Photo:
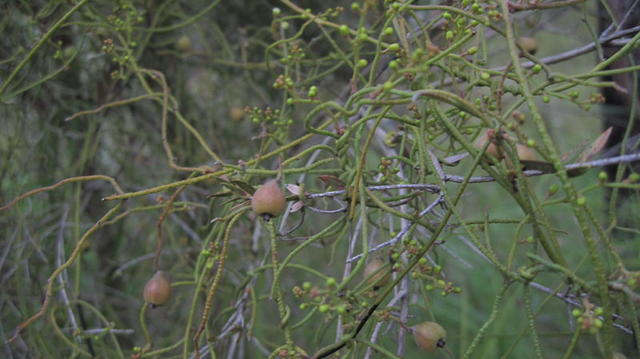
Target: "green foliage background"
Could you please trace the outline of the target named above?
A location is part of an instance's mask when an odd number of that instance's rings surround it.
[[[508,129],[514,139],[503,143],[505,154],[515,160],[514,143],[528,143],[545,162],[570,163],[602,132],[600,117],[618,109],[599,105],[598,90],[607,86],[593,52],[548,66],[538,60],[576,48],[597,38],[596,1],[569,1],[570,6],[514,12],[505,20],[502,1],[355,2],[357,8],[340,1],[9,1],[1,5],[0,70],[0,206],[0,337],[7,358],[128,357],[194,357],[194,339],[208,299],[212,304],[199,345],[209,357],[253,357],[321,355],[327,346],[340,347],[336,357],[425,357],[412,339],[410,327],[425,320],[436,321],[448,330],[447,346],[428,356],[436,358],[601,358],[616,352],[637,358],[638,320],[638,188],[632,173],[620,171],[616,178],[599,179],[598,169],[571,179],[555,173],[525,179],[521,170],[484,156],[472,144],[487,129]],[[275,176],[314,195],[346,188],[347,192],[331,198],[302,198],[307,209],[266,222],[246,210],[251,188]],[[169,304],[152,310],[142,301],[142,288],[154,272],[154,253],[162,237],[160,267],[171,273],[175,290]],[[497,182],[466,184],[443,182],[427,150],[440,159],[471,151],[457,166],[442,166],[448,175],[495,177]],[[377,257],[385,260],[398,286],[373,290],[361,273],[366,263]],[[576,308],[589,317],[588,302],[603,306],[602,328],[582,331],[571,311]],[[403,226],[412,227],[399,242],[347,267],[345,259],[393,238]],[[420,220],[415,215],[439,199],[437,194],[396,188],[406,183],[439,185],[444,202]],[[515,38],[532,35],[538,42],[538,53],[519,58]],[[17,327],[41,309],[48,283],[52,294],[46,310],[10,343]],[[299,249],[277,283],[273,282],[274,268]],[[550,250],[565,259],[558,264],[541,245],[544,240],[559,243]],[[303,242],[333,225],[336,230],[302,248]],[[24,193],[69,179],[58,186],[20,198]],[[304,281],[320,292],[319,301],[311,298]],[[373,185],[391,185],[386,191],[366,191]],[[375,344],[371,339],[376,323],[382,323]],[[539,61],[540,72],[520,63]],[[610,203],[612,188],[626,188]],[[329,215],[312,209],[346,209]],[[632,33],[625,44],[638,44],[638,35]],[[281,234],[301,221],[300,227],[286,236]],[[129,199],[115,196],[118,184]],[[291,204],[301,198],[286,190]],[[522,82],[537,90],[527,95]],[[558,298],[539,288],[558,291]],[[436,89],[446,94],[421,92]]]

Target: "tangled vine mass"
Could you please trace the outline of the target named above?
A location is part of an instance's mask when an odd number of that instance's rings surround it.
[[[640,56],[640,4],[636,1],[555,0],[421,0],[303,1],[38,0],[3,4],[3,37],[0,41],[0,238],[0,336],[5,357],[174,358],[424,358],[554,358],[636,358],[640,352],[640,265],[638,254],[640,199],[638,76]]]

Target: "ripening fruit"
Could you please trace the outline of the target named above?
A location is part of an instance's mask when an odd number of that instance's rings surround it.
[[[538,47],[538,43],[536,39],[532,37],[522,37],[518,38],[517,43],[520,47],[522,49],[533,55],[537,52]]]
[[[534,161],[538,161],[536,153],[533,149],[525,145],[521,144],[516,144],[516,150],[518,158],[521,163],[522,167],[526,169],[528,162]],[[507,168],[512,169],[514,167],[509,157],[506,157],[505,161]]]
[[[518,158],[521,161],[538,161],[535,150],[528,146],[519,143],[515,145]],[[512,169],[513,167],[511,160],[505,154],[503,151],[499,151],[498,147],[492,142],[487,147],[485,154],[489,155],[499,160],[501,159],[505,159],[506,167]],[[474,143],[474,146],[481,151],[487,143],[493,140],[495,136],[495,130],[490,129],[478,137]],[[504,132],[502,136],[505,140],[513,141],[513,138]]]
[[[385,264],[383,260],[376,258],[370,261],[365,267],[363,275],[369,285],[373,285],[374,289],[385,286],[389,281],[390,275],[387,269],[383,268]]]
[[[521,144],[516,144],[516,149],[519,161],[533,161],[537,159],[537,157],[535,151],[531,148],[525,145]]]
[[[229,117],[233,120],[231,121],[237,122],[241,121],[244,117],[245,116],[245,112],[243,108],[236,106],[229,108]]]
[[[415,341],[418,346],[422,349],[429,352],[434,352],[438,348],[444,347],[446,343],[446,330],[436,322],[427,321],[416,325],[412,328]]]
[[[158,270],[153,276],[145,285],[143,293],[144,300],[148,303],[154,305],[162,305],[168,302],[171,296],[171,284],[169,275],[166,271]]]
[[[186,53],[191,52],[192,48],[191,42],[190,38],[186,35],[181,35],[183,36],[179,37],[175,44],[176,49],[182,53]]]
[[[490,136],[494,136],[495,130],[489,129],[479,136],[474,143],[474,145],[477,149],[482,150],[486,144],[490,141]],[[496,158],[500,158],[497,147],[494,143],[490,143],[486,149],[485,154],[489,155]]]
[[[251,205],[254,212],[259,215],[263,215],[269,217],[275,217],[283,213],[286,207],[286,198],[279,186],[277,180],[273,179],[268,181],[256,190],[251,199]]]

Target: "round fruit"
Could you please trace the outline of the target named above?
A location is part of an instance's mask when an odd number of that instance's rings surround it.
[[[538,43],[536,39],[532,37],[521,37],[517,40],[517,44],[518,44],[520,48],[533,55],[535,54],[538,48]]]
[[[415,341],[418,346],[422,349],[429,352],[434,352],[438,348],[444,347],[446,343],[446,330],[436,322],[427,321],[416,325],[412,328]]]
[[[531,148],[525,145],[521,144],[516,144],[516,149],[519,161],[532,161],[536,160],[536,155],[535,151]]]
[[[480,150],[484,149],[486,144],[491,141],[491,137],[495,136],[495,130],[489,129],[477,138],[473,145]],[[500,158],[498,151],[498,149],[492,141],[487,147],[485,153],[486,154],[496,158]]]
[[[230,108],[229,113],[229,117],[233,120],[231,121],[237,122],[241,121],[244,117],[245,113],[244,109],[240,107],[235,106]]]
[[[531,162],[538,161],[536,153],[533,149],[525,145],[521,144],[516,144],[516,150],[518,158],[521,164],[524,169],[528,168],[531,169],[530,167]],[[505,161],[507,168],[512,169],[514,168],[513,164],[510,158],[508,156]],[[538,168],[533,168],[536,169]]]
[[[191,42],[190,38],[186,35],[182,35],[176,42],[175,46],[178,51],[185,53],[191,52],[192,48]]]
[[[277,180],[273,179],[266,182],[266,183],[256,190],[251,200],[251,205],[254,212],[259,215],[264,215],[270,217],[275,217],[283,213],[286,207],[286,198],[279,186]]]
[[[370,261],[366,266],[364,270],[364,277],[369,285],[373,285],[374,289],[377,288],[382,287],[388,283],[390,278],[390,273],[384,268],[384,261],[380,259],[376,258]]]
[[[154,305],[162,305],[168,302],[171,296],[171,284],[169,275],[166,271],[158,270],[153,276],[145,285],[143,293],[144,300],[148,303]]]

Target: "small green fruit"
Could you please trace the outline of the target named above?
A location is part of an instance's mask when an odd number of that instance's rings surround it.
[[[428,352],[434,352],[438,348],[444,347],[446,343],[446,330],[442,326],[435,322],[427,321],[417,325],[412,328],[415,341],[420,348]]]
[[[256,190],[251,200],[251,205],[254,212],[259,215],[264,215],[270,217],[276,217],[283,213],[286,207],[286,198],[279,186],[277,180],[273,179],[266,182],[266,183]]]
[[[397,43],[393,43],[389,45],[387,49],[390,51],[395,52],[400,50],[400,45]]]
[[[171,283],[169,274],[166,271],[158,270],[149,281],[145,284],[143,294],[144,300],[148,303],[154,305],[161,305],[166,304],[169,300],[171,296]]]
[[[542,66],[539,64],[535,64],[531,69],[531,71],[535,74],[539,73],[542,69]]]

